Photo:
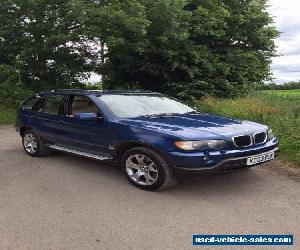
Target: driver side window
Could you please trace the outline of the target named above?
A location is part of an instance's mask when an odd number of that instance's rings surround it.
[[[72,96],[69,114],[72,116],[74,116],[78,113],[93,113],[98,115],[96,116],[100,116],[100,113],[98,109],[91,99],[87,98],[89,97],[82,96]]]

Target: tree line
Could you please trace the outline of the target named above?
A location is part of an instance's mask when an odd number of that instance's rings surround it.
[[[270,79],[270,67],[271,57],[275,55],[274,40],[279,34],[273,25],[273,19],[266,10],[268,0],[62,0],[0,0],[0,92],[5,93],[7,97],[26,91],[37,91],[47,89],[83,87],[83,80],[88,79],[91,72],[96,72],[102,76],[102,86],[107,89],[126,88],[139,88],[162,92],[186,100],[200,97],[207,94],[224,97],[231,97],[243,95],[256,86],[262,85],[264,81]]]
[[[300,89],[300,81],[298,82],[289,82],[281,84],[277,84],[273,83],[267,84],[262,85],[260,89],[265,90],[287,90]]]

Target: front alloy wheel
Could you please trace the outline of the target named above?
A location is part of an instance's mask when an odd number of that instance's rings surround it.
[[[131,180],[139,185],[146,186],[152,185],[157,181],[158,177],[158,170],[154,162],[149,158],[145,155],[141,154],[135,154],[129,156],[126,161],[126,170],[127,174]]]
[[[151,149],[143,147],[139,147],[128,150],[123,156],[121,162],[122,168],[128,179],[130,183],[137,187],[145,190],[152,191],[166,188],[176,184],[175,176],[174,175],[173,170],[168,164],[164,158],[157,152]]]

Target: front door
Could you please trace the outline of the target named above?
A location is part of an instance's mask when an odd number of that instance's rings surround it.
[[[107,155],[105,154],[112,155],[113,153],[109,146],[113,138],[114,133],[110,127],[109,122],[102,116],[101,112],[95,104],[89,97],[80,95],[71,95],[66,99],[65,110],[65,115],[61,117],[61,121],[63,122],[64,126],[64,136],[67,140],[66,143],[70,147],[75,148],[81,151],[85,151],[91,153]],[[98,118],[95,120],[82,120],[75,115],[79,113],[92,113],[96,114]]]

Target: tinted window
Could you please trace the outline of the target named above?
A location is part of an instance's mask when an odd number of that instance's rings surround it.
[[[32,109],[38,98],[35,96],[36,97],[32,97],[27,100],[23,105],[23,109],[28,110],[32,110]]]
[[[45,102],[46,98],[44,97],[38,97],[36,103],[33,105],[32,110],[33,111],[38,112],[42,112],[43,110],[43,109]]]
[[[112,111],[116,115],[120,117],[135,117],[148,115],[171,114],[175,113],[178,114],[182,114],[194,111],[195,110],[179,102],[161,95],[154,96],[146,95],[104,95],[98,98],[104,102]]]
[[[70,112],[72,116],[75,116],[76,113],[94,113],[98,115],[99,115],[99,113],[98,109],[91,99],[90,101],[90,99],[88,97],[82,96],[73,96],[72,99],[71,112]]]
[[[45,105],[44,112],[47,113],[54,114],[58,114],[59,112],[60,105],[63,98],[63,96],[59,95],[52,95],[54,96],[49,96]]]

